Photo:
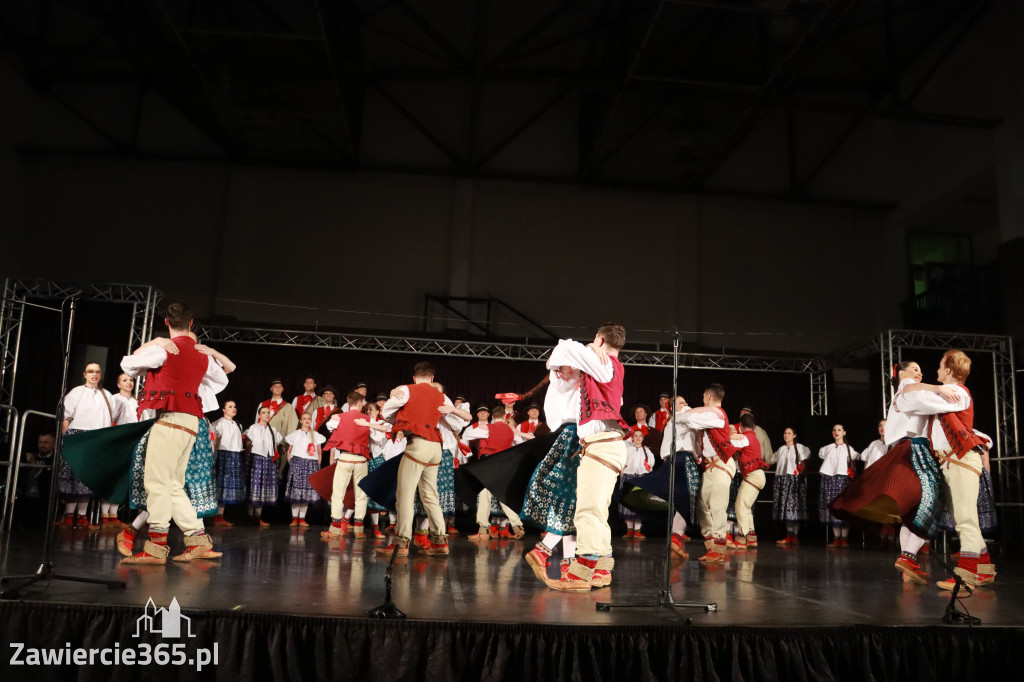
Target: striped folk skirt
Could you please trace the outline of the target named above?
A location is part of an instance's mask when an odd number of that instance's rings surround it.
[[[277,502],[278,492],[277,466],[270,456],[254,455],[252,459],[252,464],[249,488],[249,501],[257,505],[273,504]]]
[[[215,476],[218,500],[222,504],[235,504],[245,502],[246,496],[243,457],[241,452],[219,450],[216,454]]]
[[[320,465],[318,460],[301,457],[293,457],[290,463],[289,476],[285,494],[286,500],[293,503],[312,503],[321,499],[319,495],[310,484],[308,478],[319,470]]]
[[[803,521],[808,519],[806,500],[806,478],[798,475],[776,475],[774,481],[773,517],[776,521],[794,522]]]
[[[819,495],[819,518],[820,522],[827,525],[836,526],[845,525],[845,522],[834,516],[830,508],[830,504],[845,490],[850,480],[849,476],[845,474],[831,476],[827,475],[821,475],[821,479]]]

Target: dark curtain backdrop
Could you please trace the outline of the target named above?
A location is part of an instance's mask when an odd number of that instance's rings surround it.
[[[681,624],[580,626],[504,623],[402,621],[304,617],[252,612],[187,611],[193,638],[181,638],[187,656],[194,656],[196,647],[218,648],[219,662],[197,673],[195,666],[120,667],[96,665],[33,668],[10,665],[11,648],[0,659],[0,678],[7,680],[289,680],[375,680],[504,682],[567,680],[595,682],[677,680],[846,680],[956,682],[963,680],[1006,680],[1019,665],[1016,655],[1024,641],[1024,629],[1003,627],[963,628],[935,626],[909,627],[839,626],[807,627],[757,627],[689,626]],[[0,638],[34,648],[105,647],[138,648],[140,641],[155,646],[169,641],[145,632],[139,640],[133,637],[143,607],[126,607],[10,602],[0,604]]]

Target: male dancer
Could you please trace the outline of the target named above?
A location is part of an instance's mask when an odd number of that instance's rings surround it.
[[[492,420],[489,424],[484,421],[474,424],[463,432],[463,442],[468,444],[474,440],[479,440],[478,449],[478,458],[483,459],[509,449],[518,439],[516,433],[505,421],[505,407],[498,404],[491,413]],[[470,539],[498,538],[499,537],[521,539],[526,533],[521,519],[515,511],[499,501],[500,510],[505,514],[507,521],[503,522],[499,531],[498,525],[491,521],[492,501],[492,493],[485,488],[478,495],[477,521],[479,529],[477,534],[469,536]],[[505,526],[506,523],[511,523],[512,528],[511,534]],[[484,414],[484,410],[478,409],[478,418]]]
[[[318,431],[329,417],[337,411],[336,394],[333,386],[329,384],[322,391],[322,396],[312,401],[307,409],[311,409],[313,417],[313,428]]]
[[[332,521],[329,530],[321,533],[324,538],[340,537],[345,531],[344,524],[344,500],[350,481],[354,484],[355,496],[354,538],[360,539],[365,537],[364,528],[368,497],[359,484],[368,473],[368,462],[371,457],[370,450],[370,432],[369,423],[361,411],[365,403],[365,396],[353,391],[347,395],[348,411],[340,415],[330,438],[324,447],[325,451],[337,448],[337,457],[333,483],[333,492],[331,501]]]
[[[292,402],[292,405],[298,415],[301,416],[313,400],[317,398],[316,389],[316,383],[315,378],[311,376],[307,376],[304,380],[304,393],[295,397]]]
[[[576,555],[558,581],[549,584],[552,588],[563,591],[583,592],[610,584],[614,561],[612,557],[611,532],[607,519],[611,498],[619,476],[626,464],[626,447],[623,436],[628,426],[621,418],[624,368],[617,355],[625,343],[625,328],[616,324],[605,324],[597,330],[593,341],[585,346],[572,340],[561,340],[553,350],[547,362],[548,369],[567,366],[580,371],[580,412],[578,432],[582,448],[577,478],[576,507],[574,522],[577,532]]]
[[[121,360],[123,372],[134,378],[146,370],[145,389],[140,395],[139,410],[156,409],[157,420],[152,429],[147,446],[144,479],[149,515],[149,535],[143,551],[121,561],[127,564],[165,564],[168,555],[167,538],[170,521],[174,521],[184,534],[185,552],[172,558],[176,561],[186,562],[196,559],[217,559],[222,553],[212,551],[212,543],[184,490],[186,470],[198,429],[198,420],[204,418],[198,388],[204,382],[218,392],[227,385],[227,376],[215,359],[196,351],[196,342],[188,336],[193,321],[191,309],[183,302],[173,302],[168,307],[165,322],[176,351],[157,344]]]
[[[969,375],[972,363],[968,356],[959,350],[949,350],[943,356],[939,364],[938,379],[943,386],[952,386],[957,393],[957,402],[950,402],[924,384],[913,384],[905,387],[896,399],[896,407],[904,413],[929,417],[927,430],[946,485],[946,494],[961,542],[960,556],[955,571],[970,586],[986,585],[994,582],[996,572],[980,529],[977,506],[982,463],[979,447],[985,443],[973,432],[974,410],[972,396],[964,384]],[[952,590],[955,586],[955,580],[951,578],[936,583],[941,589]]]
[[[659,394],[659,408],[649,419],[648,426],[662,432],[666,429],[671,415],[669,407],[671,400],[668,393],[663,392]]]
[[[455,408],[445,404],[444,396],[433,387],[434,368],[429,362],[421,361],[414,366],[412,384],[396,387],[382,409],[382,416],[386,419],[394,417],[394,430],[404,432],[408,441],[398,470],[396,536],[391,544],[375,549],[378,553],[389,554],[396,550],[398,556],[407,556],[413,527],[415,491],[419,490],[421,503],[427,513],[430,533],[430,546],[426,551],[429,556],[449,554],[445,523],[437,492],[437,468],[442,458],[442,439],[437,425],[442,416]]]
[[[711,383],[702,395],[703,407],[688,410],[677,417],[677,424],[692,432],[696,458],[704,470],[700,492],[699,515],[707,551],[699,560],[706,563],[723,563],[725,558],[727,526],[727,510],[732,479],[736,472],[736,464],[733,457],[737,449],[749,443],[748,439],[740,434],[732,441],[727,416],[721,406],[726,391],[721,384]]]
[[[758,542],[754,526],[753,505],[766,482],[765,470],[769,465],[762,459],[762,446],[756,435],[753,415],[748,412],[740,417],[740,433],[747,438],[747,442],[738,453],[737,464],[742,480],[735,502],[736,522],[740,532],[732,537],[738,548],[757,548]],[[738,441],[733,439],[732,444],[737,445]]]

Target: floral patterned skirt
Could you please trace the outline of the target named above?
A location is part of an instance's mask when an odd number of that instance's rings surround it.
[[[534,472],[530,480],[520,516],[522,520],[546,531],[562,535],[570,535],[575,533],[574,519],[576,504],[576,483],[580,458],[574,456],[579,449],[576,424],[567,424]]]

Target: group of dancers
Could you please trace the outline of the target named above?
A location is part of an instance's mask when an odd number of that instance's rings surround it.
[[[317,393],[315,378],[305,379],[304,393],[287,403],[281,381],[270,382],[270,397],[258,406],[255,423],[243,430],[235,401],[225,402],[222,417],[209,425],[204,418],[235,367],[226,356],[195,341],[188,306],[175,302],[164,319],[171,337],[154,339],[123,359],[117,397],[99,387],[100,367],[87,366],[84,386],[71,391],[65,403],[65,460],[59,475],[67,501],[63,523],[74,526],[91,483],[104,498],[101,523],[113,522],[119,503],[142,511],[117,537],[124,563],[163,564],[168,557],[167,532],[172,520],[184,532],[186,549],[175,561],[218,559],[201,517],[224,523],[228,505],[245,505],[249,516],[264,527],[263,508],[277,503],[281,475],[294,526],[307,526],[308,505],[324,498],[330,502],[331,523],[321,534],[327,541],[345,536],[387,538],[375,551],[405,557],[413,544],[429,556],[446,556],[454,529],[456,467],[477,491],[477,531],[471,538],[522,538],[527,524],[542,530],[541,540],[523,557],[541,582],[559,591],[583,592],[610,585],[615,564],[608,515],[617,489],[627,539],[643,539],[641,513],[668,498],[668,462],[674,459],[677,471],[671,551],[684,560],[687,524],[697,523],[705,545],[703,564],[723,563],[727,550],[758,547],[752,507],[765,485],[769,459],[775,464],[774,516],[788,528],[780,544],[795,544],[798,524],[806,518],[804,468],[810,452],[789,428],[783,433],[784,445],[775,452],[747,407],[732,425],[722,408],[725,387],[711,383],[702,394],[702,405],[691,408],[681,396],[662,395],[654,415],[638,406],[632,426],[621,418],[624,370],[617,353],[625,345],[625,330],[615,323],[600,327],[589,345],[562,339],[551,351],[544,380],[524,395],[503,394],[504,404],[470,411],[463,397],[449,398],[428,361],[415,364],[410,382],[368,401],[366,385],[359,384],[339,401],[332,385]],[[962,544],[957,572],[974,586],[992,583],[995,573],[977,526],[978,466],[973,462],[982,443],[972,432],[973,410],[964,382],[971,361],[953,350],[942,361],[939,387],[921,383],[920,367],[900,368],[900,384],[884,433],[884,446],[873,446],[869,472],[851,484],[850,465],[858,455],[846,442],[842,424],[833,428],[834,443],[822,449],[820,518],[834,527],[833,547],[845,547],[848,519],[903,524],[898,569],[913,583],[928,579],[916,557],[922,541],[935,532],[945,490]],[[98,452],[120,445],[118,464],[97,465]],[[548,577],[552,555],[561,544],[559,578]],[[527,419],[513,421],[511,404],[526,404]],[[133,379],[146,372],[138,403],[132,397]],[[544,417],[532,396],[544,390]],[[884,472],[897,472],[897,488]],[[974,521],[967,508],[974,495]]]

